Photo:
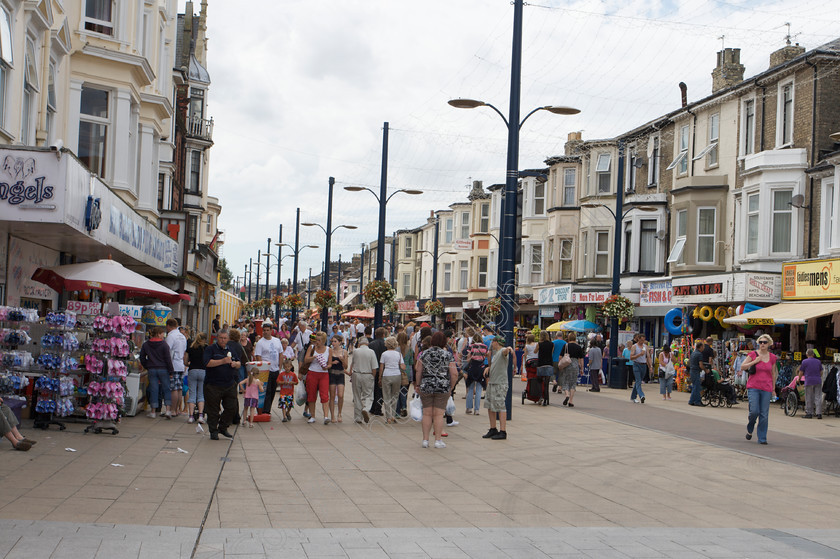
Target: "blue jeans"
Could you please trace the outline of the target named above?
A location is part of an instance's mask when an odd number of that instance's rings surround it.
[[[747,427],[747,432],[752,434],[755,424],[757,418],[758,422],[757,434],[759,443],[766,442],[767,438],[769,409],[770,400],[774,393],[753,388],[747,389],[749,402],[749,417]]]
[[[701,405],[701,389],[702,389],[700,376],[700,372],[694,373],[690,373],[691,390],[691,394],[689,400],[689,405]]]
[[[188,402],[193,404],[198,403],[202,403],[205,401],[204,394],[204,383],[206,372],[204,369],[189,369],[188,374],[189,391]]]
[[[466,408],[468,410],[472,408],[478,414],[481,404],[482,388],[482,384],[476,381],[470,384],[467,389]]]
[[[663,395],[668,394],[669,396],[672,391],[674,377],[665,378],[664,375],[660,374],[659,382],[660,384],[660,394]]]
[[[150,393],[150,398],[149,402],[152,409],[156,409],[159,401],[159,390],[163,391],[163,399],[166,406],[171,406],[171,392],[169,378],[169,374],[167,369],[153,369],[148,370],[149,387]]]
[[[634,362],[633,365],[633,370],[635,382],[631,396],[631,399],[635,399],[635,395],[641,398],[645,397],[642,387],[642,380],[647,369],[647,364]]]

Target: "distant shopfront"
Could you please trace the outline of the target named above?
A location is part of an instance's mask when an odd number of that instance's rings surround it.
[[[596,307],[604,302],[610,296],[610,291],[598,291],[582,288],[572,285],[559,285],[536,290],[535,297],[535,302],[539,309],[540,327],[545,327],[556,321],[574,319],[586,319],[593,320]]]

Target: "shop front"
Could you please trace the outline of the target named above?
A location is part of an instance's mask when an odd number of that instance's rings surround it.
[[[57,292],[30,279],[36,268],[111,258],[143,276],[163,279],[178,276],[180,268],[178,243],[145,219],[119,197],[103,182],[93,175],[70,153],[36,148],[2,148],[0,158],[4,163],[0,176],[0,296],[7,306],[36,309],[42,314],[48,309],[57,309],[66,305]]]
[[[588,320],[596,323],[598,307],[610,296],[610,291],[596,291],[572,285],[558,285],[537,290],[535,301],[539,309],[539,327],[544,329],[555,322],[565,320]]]

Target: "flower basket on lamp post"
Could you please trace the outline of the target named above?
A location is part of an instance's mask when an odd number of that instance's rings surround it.
[[[489,300],[484,306],[484,314],[489,317],[494,317],[498,316],[501,312],[501,299],[497,297]]]
[[[443,303],[437,300],[430,300],[425,303],[424,309],[426,313],[431,316],[441,316],[444,312],[444,308]]]
[[[363,290],[363,295],[365,300],[368,305],[375,305],[379,303],[383,304],[383,307],[395,300],[395,291],[388,281],[382,280],[375,280],[366,284]]]
[[[301,309],[304,303],[303,298],[300,294],[295,293],[288,295],[285,299],[285,305],[290,309]]]
[[[336,300],[335,293],[331,290],[324,290],[322,289],[317,291],[313,299],[314,304],[321,309],[330,309],[336,305]]]
[[[635,305],[627,298],[621,295],[617,294],[607,298],[601,306],[603,315],[610,318],[617,318],[620,323],[634,316]]]

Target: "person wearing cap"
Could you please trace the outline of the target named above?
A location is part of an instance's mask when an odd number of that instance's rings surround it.
[[[339,323],[333,322],[328,329],[328,342],[327,340],[328,345],[331,345],[332,339],[336,334],[340,335],[339,328]]]
[[[507,373],[510,357],[515,351],[510,347],[504,347],[505,339],[501,336],[495,336],[491,342],[490,348],[489,365],[485,370],[484,375],[487,381],[487,388],[484,407],[488,409],[490,428],[483,438],[497,440],[503,440],[507,438],[506,427],[506,399],[509,385]],[[495,428],[497,416],[499,420],[499,429]]]
[[[369,409],[372,403],[375,372],[379,370],[379,361],[374,351],[369,348],[367,337],[361,337],[358,341],[359,346],[353,353],[353,357],[349,369],[352,385],[354,412],[354,419],[355,423],[369,422],[370,418]]]
[[[262,323],[263,336],[258,340],[254,349],[254,360],[267,361],[269,368],[269,377],[265,389],[264,402],[261,413],[270,413],[271,407],[276,393],[277,385],[277,381],[280,371],[280,355],[283,350],[281,341],[272,335],[273,326],[270,320]]]

